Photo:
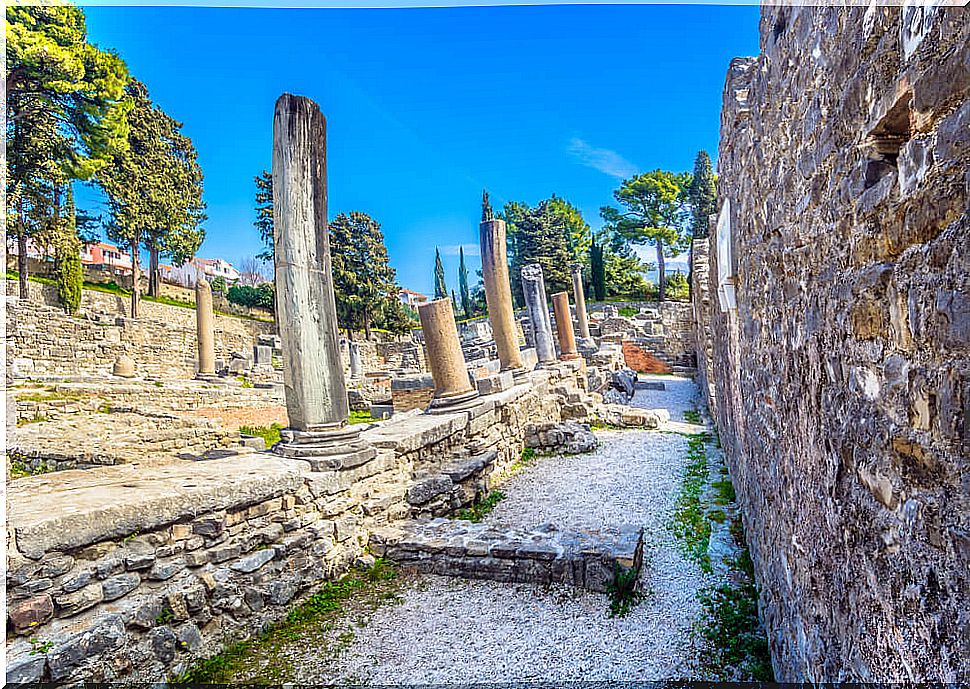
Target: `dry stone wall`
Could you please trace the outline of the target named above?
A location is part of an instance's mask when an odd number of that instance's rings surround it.
[[[109,375],[114,362],[122,353],[134,358],[137,375],[169,379],[193,377],[197,369],[196,312],[192,309],[145,301],[139,304],[139,319],[127,319],[128,297],[89,290],[83,290],[80,316],[67,316],[57,302],[55,286],[29,283],[30,297],[25,302],[8,295],[17,284],[7,280],[7,372],[14,377]],[[251,355],[258,334],[272,334],[275,328],[273,323],[216,315],[214,320],[216,357],[228,361],[233,351]]]
[[[701,351],[711,351],[717,424],[743,509],[778,681],[957,681],[970,679],[970,282],[970,17],[967,10],[933,2],[897,8],[876,6],[843,8],[765,7],[761,14],[761,56],[732,62],[725,87],[718,168],[720,208],[730,201],[729,222],[711,236],[710,289],[736,287],[736,310],[701,309]]]
[[[519,457],[527,437],[541,425],[588,414],[597,400],[586,393],[586,370],[578,360],[530,374],[530,382],[486,398],[473,410],[438,415],[408,414],[373,427],[362,434],[378,451],[374,459],[348,469],[313,471],[307,462],[262,454],[151,466],[122,465],[17,479],[8,488],[7,682],[135,680],[154,681],[181,673],[195,659],[215,653],[227,643],[254,633],[275,621],[322,582],[342,574],[361,554],[373,531],[403,519],[443,515],[483,494]]]

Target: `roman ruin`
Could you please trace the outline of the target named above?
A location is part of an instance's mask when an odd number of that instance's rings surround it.
[[[555,681],[689,678],[819,683],[961,683],[970,677],[968,466],[970,427],[970,26],[963,8],[911,3],[901,7],[762,7],[760,55],[732,60],[723,86],[715,211],[691,242],[691,301],[586,301],[581,265],[564,272],[527,262],[510,271],[505,225],[484,196],[479,232],[486,311],[459,317],[449,297],[416,306],[420,328],[339,332],[329,238],[326,118],[314,100],[284,93],[274,110],[272,164],[276,310],[232,307],[210,279],[139,302],[138,318],[128,316],[128,293],[84,287],[77,314],[67,315],[50,281],[6,282],[7,473],[6,680],[11,684],[110,682],[425,684],[531,681],[555,670]],[[516,310],[509,274],[521,269],[522,302]],[[478,204],[465,229],[474,236]]]

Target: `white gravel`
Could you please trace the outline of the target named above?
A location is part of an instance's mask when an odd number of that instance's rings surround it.
[[[637,523],[645,528],[645,564],[641,579],[648,596],[624,618],[609,618],[607,596],[568,588],[464,580],[427,576],[404,592],[401,604],[380,608],[368,624],[355,630],[355,639],[337,659],[322,658],[308,648],[297,673],[302,681],[404,684],[476,682],[687,679],[696,674],[691,668],[691,630],[700,609],[695,595],[706,579],[697,566],[683,559],[666,525],[674,503],[687,442],[676,434],[634,431],[598,432],[601,448],[587,455],[542,458],[501,486],[506,496],[487,520],[525,528],[551,522],[563,529]],[[690,380],[662,376],[667,391],[638,391],[633,404],[649,408],[667,407],[675,419],[694,406],[696,389]]]

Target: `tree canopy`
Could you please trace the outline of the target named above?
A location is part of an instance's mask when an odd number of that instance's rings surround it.
[[[631,244],[650,244],[656,248],[658,271],[658,294],[661,301],[665,299],[665,258],[678,255],[687,249],[690,240],[688,223],[690,218],[688,193],[691,182],[691,173],[675,173],[658,169],[651,172],[643,173],[624,181],[614,193],[614,197],[621,207],[603,207],[600,211],[608,229]]]
[[[256,255],[258,259],[265,261],[273,261],[274,255],[274,225],[273,188],[272,173],[264,169],[260,174],[254,177],[254,182],[256,187],[255,202],[256,219],[254,223],[264,247],[263,251]]]
[[[438,248],[436,246],[435,253],[434,280],[434,299],[441,299],[448,297],[448,291],[445,280],[445,274]]]
[[[513,296],[519,305],[523,304],[521,280],[521,270],[523,266],[537,262],[542,268],[546,287],[550,293],[571,289],[571,278],[569,265],[573,256],[570,245],[570,231],[582,234],[581,225],[585,225],[580,212],[563,200],[554,197],[543,201],[533,207],[521,202],[510,202],[505,204],[502,215],[507,224],[507,239],[509,247],[510,275]],[[587,254],[580,262],[588,263],[588,247]]]
[[[692,217],[691,232],[693,238],[703,238],[708,236],[709,228],[709,217],[716,213],[716,178],[713,171],[710,158],[706,151],[701,150],[696,156],[692,178],[689,190]]]
[[[473,306],[468,279],[468,273],[465,261],[463,247],[459,247],[459,253],[460,257],[458,275],[461,308],[464,318],[471,318],[473,314]]]

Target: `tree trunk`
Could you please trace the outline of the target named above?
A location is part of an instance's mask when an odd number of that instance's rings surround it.
[[[656,242],[656,247],[658,262],[658,301],[663,302],[665,299],[665,266],[663,252],[663,242],[659,238]]]
[[[149,245],[149,254],[150,260],[149,271],[148,294],[156,299],[160,294],[160,278],[159,255],[159,251],[157,247],[153,245]]]
[[[371,341],[371,320],[369,310],[365,309],[363,316],[364,317],[365,339],[367,341]]]
[[[26,300],[28,297],[28,274],[27,251],[27,240],[25,228],[27,226],[22,221],[18,237],[18,269],[19,293],[20,299]]]
[[[132,275],[131,314],[131,318],[138,318],[138,313],[139,288],[140,276],[140,271],[138,251],[139,243],[133,242],[131,246]]]

